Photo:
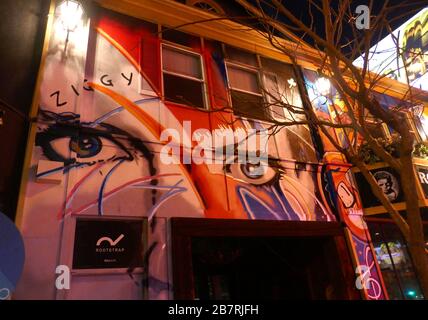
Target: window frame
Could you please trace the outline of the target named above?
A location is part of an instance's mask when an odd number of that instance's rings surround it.
[[[257,93],[250,91],[248,91],[243,89],[233,88],[230,81],[229,70],[229,66],[233,67],[232,68],[244,70],[252,73],[256,75],[257,83],[258,86],[261,90],[260,86],[261,82],[260,79],[259,70],[256,68],[226,60],[225,61],[227,78],[228,82],[228,89],[257,96],[262,97],[264,93],[260,90],[260,92],[261,93]]]
[[[265,103],[270,103],[269,98],[266,94],[263,89],[267,87],[267,83],[266,76],[273,76],[279,89],[278,79],[278,75],[274,72],[266,71],[263,67],[261,60],[261,55],[247,51],[243,49],[234,47],[235,49],[250,53],[255,55],[256,59],[256,66],[251,65],[241,62],[234,60],[230,60],[225,53],[224,56],[225,56],[224,60],[227,80],[228,97],[229,95],[230,105],[232,106],[232,110],[235,110],[233,104],[231,91],[235,91],[259,97],[261,97]],[[249,91],[241,89],[233,88],[231,85],[229,73],[229,65],[230,67],[244,70],[252,72],[256,74],[259,88],[260,92],[259,94]],[[283,117],[276,116],[272,106],[268,106],[264,112],[267,117],[262,119],[253,117],[245,116],[237,114],[233,111],[234,115],[244,119],[255,120],[259,121],[263,123],[284,122],[288,119],[283,109]],[[226,46],[228,45],[223,44],[223,48],[224,54],[226,51]],[[301,95],[300,91],[298,95]]]
[[[428,130],[426,133],[423,128],[421,129],[424,131],[425,139],[422,135],[419,129],[418,130],[418,125],[423,126],[422,122],[421,124],[420,116],[416,114],[413,107],[412,109],[405,112],[406,118],[412,129],[414,136],[415,136],[418,143],[428,142]],[[419,125],[417,122],[418,120],[420,123]],[[424,105],[422,105],[422,108],[424,108]]]
[[[162,40],[160,44],[160,61],[161,69],[162,101],[194,109],[206,111],[210,110],[210,106],[208,97],[207,82],[204,59],[202,54],[194,51],[189,48],[183,46],[178,44],[172,43],[169,41]],[[178,77],[197,82],[201,83],[202,91],[203,107],[195,106],[175,101],[168,100],[165,95],[164,74],[172,75],[173,76]],[[164,69],[163,58],[163,51],[164,47],[170,48],[172,50],[192,56],[195,56],[199,58],[199,60],[201,71],[201,79],[190,76],[174,72],[168,71]]]
[[[270,107],[269,110],[265,110],[266,117],[261,119],[259,118],[248,116],[244,116],[236,113],[233,105],[232,98],[232,91],[235,91],[261,98],[265,102],[267,102],[267,98],[263,91],[264,82],[263,69],[261,65],[260,58],[258,54],[250,52],[250,53],[255,55],[257,65],[255,66],[247,64],[237,61],[228,59],[226,53],[224,59],[227,81],[228,97],[229,95],[230,105],[232,106],[233,114],[237,117],[247,120],[254,120],[259,121],[263,123],[272,123],[272,119],[266,118],[271,117],[275,120],[272,116],[272,111]],[[249,91],[241,89],[233,88],[231,85],[229,73],[229,65],[233,68],[245,70],[256,74],[257,82],[260,92],[256,93]],[[223,50],[225,54],[226,51],[226,46],[223,42]],[[245,52],[246,50],[239,48],[234,48]]]
[[[278,76],[276,73],[268,71],[263,70],[263,68],[261,68],[262,78],[263,76],[264,85],[267,86],[267,77],[272,76],[270,77],[274,77],[275,81],[275,85],[277,86],[278,91],[278,95],[280,95],[279,99],[280,99],[284,102],[282,94],[279,91],[279,87]],[[269,108],[270,114],[272,118],[276,121],[281,122],[286,122],[287,120],[287,116],[283,107],[282,109],[282,116],[276,114],[276,111],[273,110],[274,106],[270,105]],[[269,104],[271,104],[270,97],[265,94],[265,98]]]

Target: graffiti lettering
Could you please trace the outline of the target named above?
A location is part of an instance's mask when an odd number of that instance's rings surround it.
[[[83,88],[84,90],[89,91],[94,91],[93,88],[89,87],[84,85]],[[85,78],[84,83],[87,83],[89,81],[86,79]]]
[[[133,73],[131,71],[129,78],[127,77],[122,73],[121,72],[121,76],[127,80],[128,80],[128,86],[130,86],[132,82],[133,77]]]
[[[427,180],[428,173],[427,175],[423,172],[418,172],[419,178],[420,178],[420,182],[423,184],[428,184],[428,178]]]
[[[76,95],[79,96],[80,95],[76,88],[75,89],[74,85],[71,85],[71,87]]]
[[[69,102],[61,99],[61,91],[57,90],[50,95],[51,98],[56,97],[56,105],[57,107],[61,107],[67,104]],[[109,78],[109,74],[105,74],[100,77],[99,81],[105,86],[114,87],[114,85],[113,80]],[[128,76],[123,73],[121,73],[121,77],[126,80],[127,87],[131,85],[133,80],[133,73],[131,72]],[[88,91],[93,91],[95,90],[91,87],[87,85],[88,79],[84,79],[84,82],[82,86],[83,90]],[[78,90],[75,85],[70,85],[70,87],[75,95],[80,97],[80,93]]]
[[[65,102],[60,102],[60,91],[58,91],[60,90],[56,91],[49,96],[52,97],[56,96],[56,103],[57,107],[60,107],[65,105],[67,104],[66,100]]]
[[[104,80],[108,77],[107,73],[106,75],[103,75],[100,79],[100,81],[103,85],[108,86],[114,87],[112,80],[110,79]]]

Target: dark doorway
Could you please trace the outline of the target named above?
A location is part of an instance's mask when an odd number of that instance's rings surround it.
[[[267,300],[290,299],[356,299],[361,298],[354,285],[353,271],[342,231],[338,223],[225,220],[215,219],[172,219],[174,291],[176,299],[199,299],[203,300],[230,299],[262,299]]]
[[[265,299],[271,300],[280,299],[329,299],[340,298],[340,286],[338,287],[334,280],[335,270],[339,269],[338,262],[328,264],[329,253],[325,248],[328,241],[322,239],[270,238],[192,238],[192,257],[195,292],[195,299]]]

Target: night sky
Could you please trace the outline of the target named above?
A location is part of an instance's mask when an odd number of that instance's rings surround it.
[[[398,6],[388,18],[391,24],[392,30],[396,29],[419,11],[428,5],[428,0],[388,0],[389,6]],[[285,6],[304,22],[310,23],[310,16],[308,13],[308,0],[282,0]],[[315,22],[314,27],[318,34],[324,35],[324,21],[323,16],[319,11],[315,10],[313,13]],[[342,43],[346,43],[349,39],[353,38],[353,34],[349,25],[349,23],[345,22],[342,40]],[[385,2],[381,0],[374,0],[373,8],[370,14],[373,16],[378,14]],[[388,31],[384,29],[382,30],[377,30],[376,41],[373,41],[372,45],[388,35]],[[352,3],[352,10],[354,13],[356,7],[363,4],[368,5],[370,1],[366,0],[354,0]],[[270,0],[264,0],[264,7],[265,11],[271,14],[275,14],[273,9],[269,7]],[[341,0],[331,0],[332,6],[334,9]],[[310,38],[306,37],[305,39],[308,43],[312,43]],[[287,22],[287,19],[279,17],[280,20]],[[322,0],[317,0],[316,3],[321,5]],[[227,2],[230,6],[230,1],[223,1],[223,3]],[[342,49],[346,52],[346,48]],[[295,30],[294,32],[298,34]]]
[[[397,28],[420,10],[428,5],[428,0],[388,0],[389,6],[399,6],[387,20],[391,21],[391,25],[393,30]],[[283,1],[289,9],[296,13],[296,14],[301,20],[309,22],[310,20],[307,10],[308,6],[308,0],[299,0],[297,1]],[[317,12],[315,15],[315,27],[318,33],[324,34],[323,18],[321,13]],[[379,0],[374,0],[371,15],[377,15],[385,3],[387,1]],[[370,1],[364,0],[354,0],[352,3],[353,12],[355,12],[355,8],[359,5],[363,4],[368,5]],[[340,1],[340,0],[331,1],[333,9]],[[344,34],[349,37],[353,34],[348,32],[351,30]],[[388,34],[386,30],[382,33],[383,37]],[[316,2],[321,3],[321,0]]]

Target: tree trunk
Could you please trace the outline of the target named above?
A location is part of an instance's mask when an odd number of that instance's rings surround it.
[[[402,188],[405,195],[407,218],[407,222],[410,230],[409,235],[406,239],[408,248],[413,261],[414,267],[422,289],[425,299],[428,299],[428,255],[425,250],[425,243],[422,218],[420,214],[418,194],[416,188],[417,181],[411,155],[404,155],[400,157],[402,168],[400,175],[401,179]]]

